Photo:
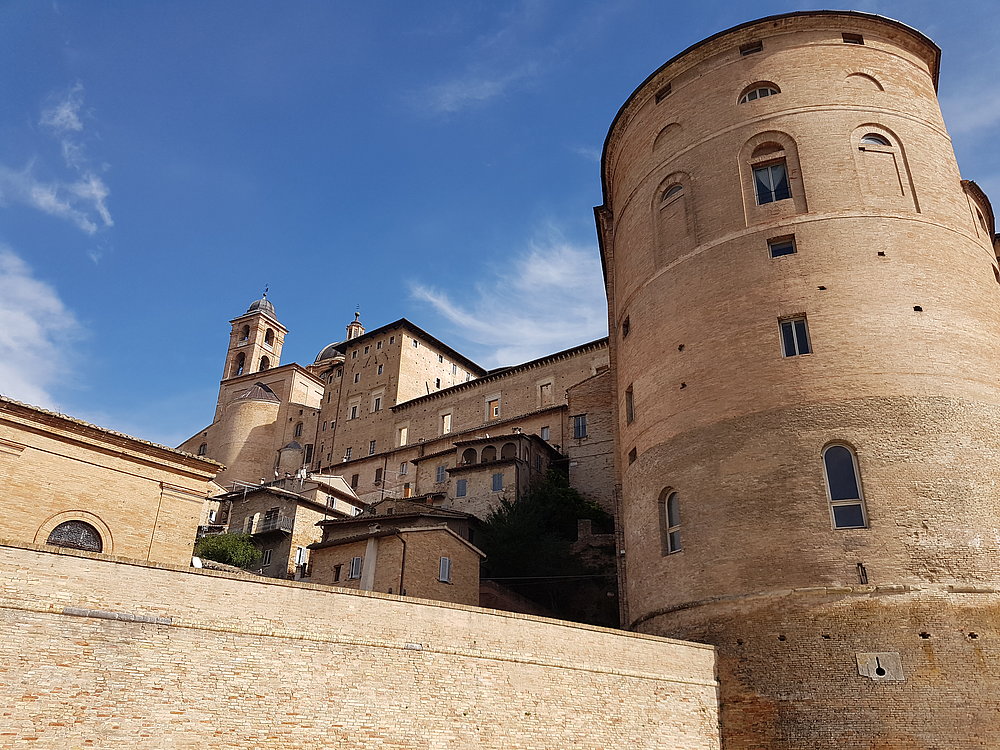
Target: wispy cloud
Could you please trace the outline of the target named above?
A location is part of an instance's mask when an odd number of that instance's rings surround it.
[[[47,408],[59,408],[52,394],[52,388],[65,379],[65,373],[71,371],[70,351],[73,340],[81,334],[82,330],[73,313],[66,307],[53,287],[35,277],[29,265],[9,247],[0,245],[0,392],[9,397]]]
[[[435,113],[444,114],[454,113],[474,105],[481,104],[501,96],[518,83],[530,77],[533,70],[531,66],[525,66],[520,70],[493,77],[480,71],[470,71],[461,77],[430,86],[421,95],[422,105]]]
[[[39,121],[41,128],[58,141],[67,172],[64,176],[46,179],[38,176],[36,160],[30,160],[24,167],[16,168],[0,164],[0,205],[19,204],[26,205],[50,215],[70,221],[87,234],[93,235],[102,227],[110,227],[114,224],[107,202],[111,190],[90,164],[82,138],[85,131],[84,92],[83,85],[78,83],[60,95],[51,97],[50,103],[42,109]]]
[[[429,304],[441,315],[456,327],[457,334],[487,350],[483,364],[489,367],[516,364],[606,335],[607,324],[602,275],[597,248],[569,243],[556,229],[549,228],[513,260],[507,268],[496,273],[493,279],[476,287],[474,298],[457,301],[441,290],[422,283],[413,284],[410,291],[416,300]]]
[[[602,152],[599,147],[587,146],[575,146],[570,147],[570,151],[584,159],[595,163],[599,163],[601,158]]]

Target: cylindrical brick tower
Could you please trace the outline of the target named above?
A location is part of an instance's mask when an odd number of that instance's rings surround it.
[[[724,31],[687,49],[657,70],[626,100],[611,126],[601,162],[605,204],[596,209],[607,287],[618,421],[616,457],[624,538],[625,625],[638,631],[714,643],[718,648],[725,750],[996,748],[1000,733],[1000,595],[1000,441],[995,426],[1000,420],[1000,273],[993,248],[993,213],[976,184],[962,181],[936,97],[939,50],[928,38],[901,23],[863,13],[816,11],[769,17]]]

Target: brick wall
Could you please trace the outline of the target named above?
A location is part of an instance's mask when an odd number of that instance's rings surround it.
[[[712,648],[518,615],[213,572],[121,564],[95,556],[59,554],[0,545],[0,626],[18,637],[0,639],[0,688],[0,747],[124,747],[159,750],[167,740],[172,747],[225,748],[436,748],[629,749],[716,750],[720,747]]]

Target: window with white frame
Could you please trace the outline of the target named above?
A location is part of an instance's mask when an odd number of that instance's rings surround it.
[[[382,398],[381,396],[375,396],[373,400],[373,406],[372,411],[377,412],[381,410],[381,406]]]
[[[587,438],[587,418],[586,414],[573,416],[573,437],[576,439]]]
[[[408,462],[403,462],[400,464],[399,473],[401,475],[408,475]]]
[[[767,84],[760,83],[753,84],[745,90],[739,99],[739,103],[742,104],[759,99],[769,97],[780,93],[780,89],[773,84]]]
[[[500,415],[500,402],[499,398],[494,398],[487,401],[487,420],[499,419]]]
[[[791,191],[787,173],[785,159],[771,163],[753,167],[753,175],[756,195],[758,206],[791,198]]]
[[[360,579],[362,571],[363,557],[353,557],[350,564],[349,570],[348,579]]]
[[[441,434],[447,434],[451,432],[452,428],[452,413],[446,413],[441,415]]]
[[[550,438],[550,426],[543,426],[540,431],[540,435],[541,439],[548,441]]]
[[[805,315],[779,320],[783,356],[789,357],[807,354],[811,353],[811,349],[806,319]]]
[[[373,455],[376,451],[376,440],[370,440],[369,445],[368,455]]]
[[[359,404],[353,404],[349,406],[349,414],[348,419],[353,420],[358,418]]]
[[[382,375],[384,371],[384,367],[383,364],[378,364],[377,369],[377,375]]]
[[[827,447],[823,452],[823,463],[831,514],[834,528],[839,529],[864,528],[868,525],[862,496],[859,473],[855,454],[848,446],[840,444],[835,444]]]
[[[449,557],[440,557],[439,564],[439,575],[438,580],[442,582],[449,583],[451,582],[451,573],[452,565]]]
[[[397,431],[397,438],[398,446],[401,447],[406,445],[408,441],[408,426],[400,426]]]
[[[352,447],[348,447],[345,449],[344,460],[346,461],[350,460],[352,456]]]
[[[675,491],[669,490],[664,493],[665,497],[661,500],[660,519],[662,534],[662,550],[665,555],[681,551],[681,522],[679,508],[679,494]]]

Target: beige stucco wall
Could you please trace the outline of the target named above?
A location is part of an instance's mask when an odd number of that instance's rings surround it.
[[[437,748],[632,749],[719,750],[713,650],[709,647],[507,613],[304,584],[185,569],[124,565],[92,556],[71,556],[0,546],[0,626],[19,637],[0,639],[0,662],[14,667],[0,672],[3,713],[0,747],[127,747],[160,750],[165,740],[177,748]]]

